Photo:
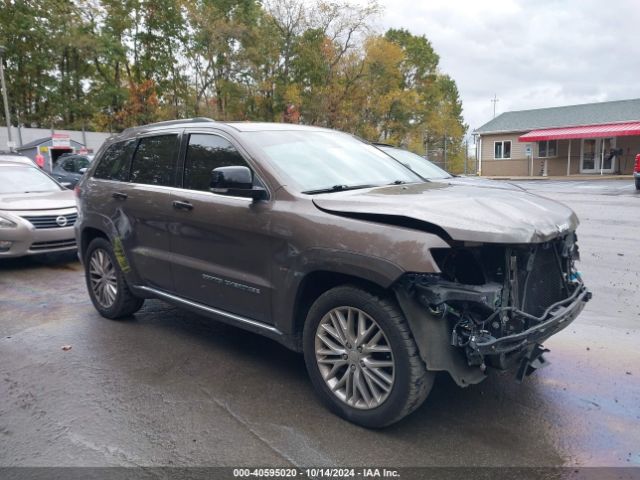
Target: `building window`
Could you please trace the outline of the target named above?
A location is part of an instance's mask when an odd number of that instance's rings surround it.
[[[494,159],[511,159],[511,141],[498,141],[494,143]]]
[[[540,158],[555,157],[557,154],[557,140],[550,140],[546,141],[542,141],[538,142],[539,156]]]

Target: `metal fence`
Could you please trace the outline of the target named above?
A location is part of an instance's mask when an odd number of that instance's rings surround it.
[[[461,162],[453,162],[451,155],[450,149],[444,149],[443,142],[439,142],[441,145],[430,145],[426,152],[426,158],[441,168],[451,173],[471,175],[477,175],[477,159],[474,153],[470,151],[468,143],[463,144],[463,155],[465,159]]]

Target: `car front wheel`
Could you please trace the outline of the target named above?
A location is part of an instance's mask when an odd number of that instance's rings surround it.
[[[433,384],[434,374],[426,370],[403,314],[391,299],[381,298],[355,286],[341,286],[327,291],[316,300],[309,311],[303,334],[305,362],[314,387],[322,400],[333,412],[354,423],[371,428],[383,427],[398,421],[419,407],[427,396]]]
[[[86,282],[90,297],[94,306],[102,316],[112,319],[127,317],[139,310],[143,304],[144,300],[132,294],[127,285],[122,272],[117,262],[110,242],[103,238],[96,238],[90,243],[86,253],[84,262]]]

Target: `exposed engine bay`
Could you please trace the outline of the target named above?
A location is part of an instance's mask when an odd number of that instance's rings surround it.
[[[466,245],[452,248],[431,250],[441,274],[410,274],[404,280],[404,285],[433,317],[446,324],[450,337],[450,345],[463,351],[469,367],[478,367],[483,371],[489,366],[505,370],[520,362],[517,378],[521,379],[544,364],[542,342],[568,325],[591,297],[575,267],[579,254],[575,233],[571,232],[562,237],[543,243],[522,245]]]

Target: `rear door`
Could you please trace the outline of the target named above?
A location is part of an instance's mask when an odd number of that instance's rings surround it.
[[[132,161],[129,179],[130,183],[124,197],[120,200],[132,233],[127,239],[126,251],[130,252],[131,260],[136,271],[146,285],[170,292],[174,291],[171,272],[172,262],[170,235],[172,209],[172,192],[175,186],[180,136],[180,131],[162,131],[164,132],[140,137]]]
[[[186,154],[184,164],[183,188],[174,193],[175,208],[173,216],[175,220],[172,241],[175,285],[179,295],[203,304],[266,323],[271,323],[270,312],[272,289],[271,283],[272,243],[269,233],[270,202],[253,202],[249,199],[215,194],[209,191],[212,169],[223,166],[250,166],[231,139],[220,134],[193,132],[185,134]],[[255,175],[254,182],[262,183]]]

